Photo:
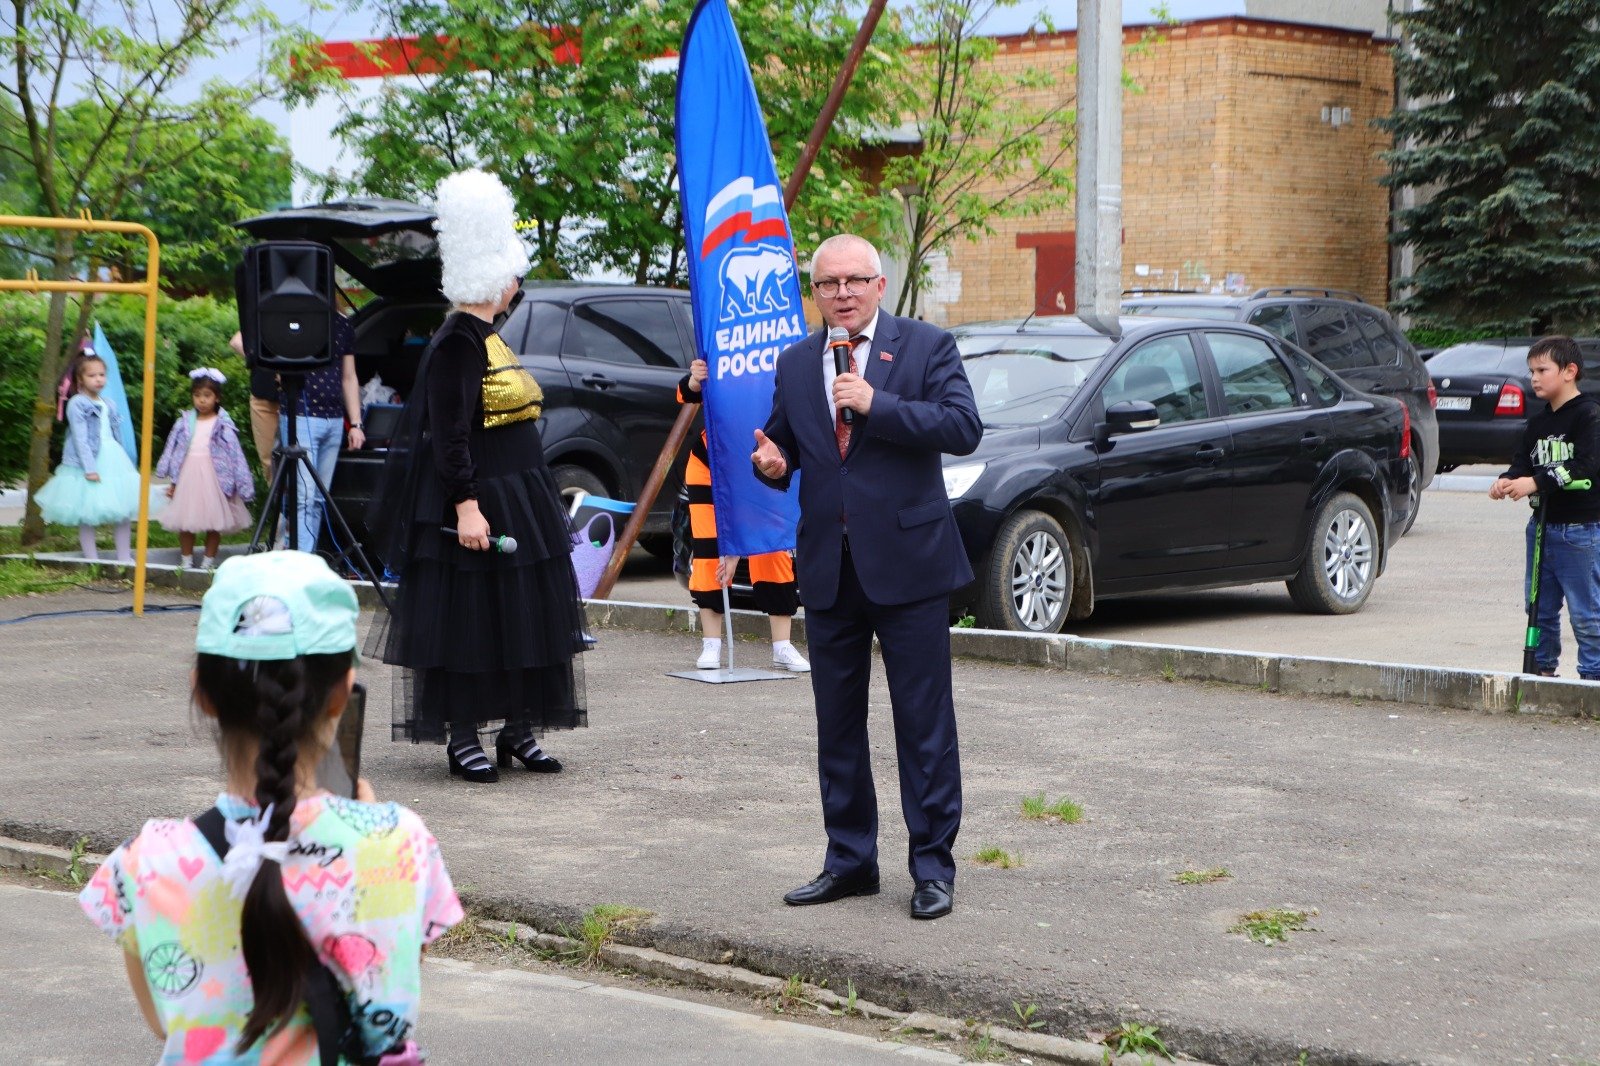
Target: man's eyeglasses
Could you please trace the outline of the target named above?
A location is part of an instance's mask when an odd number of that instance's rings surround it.
[[[851,296],[860,296],[866,293],[869,287],[880,275],[876,275],[852,276],[845,279],[828,279],[812,282],[812,287],[818,296],[828,299],[839,297],[842,287],[845,294]]]

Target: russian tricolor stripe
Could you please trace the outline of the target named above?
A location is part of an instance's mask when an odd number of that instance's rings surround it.
[[[780,191],[776,185],[755,186],[752,178],[741,177],[721,190],[708,204],[705,224],[707,235],[701,246],[702,260],[723,243],[742,233],[742,243],[751,243],[766,237],[788,238]]]

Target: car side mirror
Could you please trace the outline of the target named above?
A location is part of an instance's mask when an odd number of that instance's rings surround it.
[[[1097,451],[1104,451],[1109,448],[1112,436],[1146,431],[1159,427],[1161,418],[1154,405],[1147,401],[1119,401],[1106,408],[1105,420],[1096,427],[1095,444]]]

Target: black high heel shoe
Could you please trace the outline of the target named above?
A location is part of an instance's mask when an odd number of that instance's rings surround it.
[[[497,739],[497,754],[499,766],[503,768],[510,768],[513,758],[521,761],[527,771],[535,773],[559,773],[562,769],[562,764],[556,759],[544,752],[536,740],[531,734],[517,741],[512,741],[502,732]]]
[[[447,747],[451,775],[460,776],[468,782],[481,783],[493,783],[499,780],[498,770],[491,764],[487,755],[479,745],[475,743],[458,748],[454,745]]]

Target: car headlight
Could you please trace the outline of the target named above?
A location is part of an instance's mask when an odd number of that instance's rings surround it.
[[[981,462],[948,466],[943,469],[944,482],[948,498],[953,500],[961,497],[972,487],[986,468],[986,464]]]

